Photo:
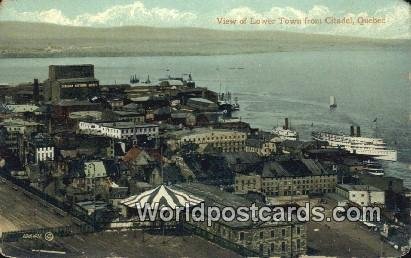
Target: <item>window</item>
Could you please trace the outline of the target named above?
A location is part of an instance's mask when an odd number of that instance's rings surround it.
[[[259,247],[259,253],[262,254],[263,254],[263,244],[260,244]]]
[[[281,248],[282,252],[285,252],[286,250],[286,243],[284,242],[281,243]]]
[[[274,243],[271,243],[270,248],[271,252],[274,252],[275,247]]]
[[[244,240],[244,232],[240,232],[239,235],[240,240]]]
[[[260,232],[260,239],[263,239],[264,237],[264,232]]]
[[[286,230],[284,229],[282,229],[282,236],[284,237],[286,233]]]
[[[300,232],[300,227],[297,227],[296,230],[296,231],[299,236]]]
[[[298,251],[299,250],[301,245],[300,240],[301,239],[297,239],[296,243],[296,247]]]
[[[271,237],[273,238],[275,234],[274,235],[274,230],[271,230]]]

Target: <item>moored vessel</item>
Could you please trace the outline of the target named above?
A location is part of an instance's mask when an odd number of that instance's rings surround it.
[[[326,141],[332,147],[345,149],[351,153],[361,155],[368,156],[377,159],[391,161],[397,161],[397,151],[395,150],[388,149],[382,138],[363,137],[360,132],[360,128],[361,127],[357,126],[357,134],[354,133],[354,126],[351,126],[351,134],[349,135],[339,134],[327,132],[313,132],[312,136],[314,140],[322,141]]]
[[[285,118],[285,123],[283,127],[277,127],[272,130],[272,133],[276,135],[282,140],[291,140],[295,141],[298,140],[299,136],[297,132],[289,127],[289,123],[288,118]]]

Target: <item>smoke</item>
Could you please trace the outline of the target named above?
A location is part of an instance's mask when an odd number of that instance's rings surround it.
[[[348,114],[344,113],[340,113],[339,116],[340,121],[347,123],[354,126],[359,126],[359,124],[354,121]]]

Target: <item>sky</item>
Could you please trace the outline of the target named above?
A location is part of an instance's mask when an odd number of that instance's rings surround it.
[[[382,38],[411,38],[410,26],[411,22],[411,14],[410,5],[404,1],[398,0],[291,0],[284,1],[273,0],[134,0],[4,0],[0,7],[0,20],[17,21],[42,22],[64,25],[102,27],[133,25],[164,27],[198,27],[214,29],[237,30],[280,30],[298,32]],[[324,20],[328,17],[341,18],[345,17],[354,19],[355,24],[327,24]],[[357,21],[362,17],[368,17],[385,18],[384,23],[360,25]],[[246,24],[225,25],[219,24],[217,18],[242,19],[247,18]],[[285,19],[300,20],[302,24],[287,25],[278,23],[281,16]],[[274,24],[250,24],[251,18],[255,20],[274,20]],[[305,18],[321,20],[322,24],[305,24]]]

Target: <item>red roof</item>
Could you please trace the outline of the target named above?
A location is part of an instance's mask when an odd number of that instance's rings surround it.
[[[136,159],[141,152],[141,149],[137,148],[139,147],[133,146],[126,154],[122,159],[123,161],[128,162]]]

